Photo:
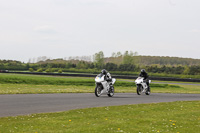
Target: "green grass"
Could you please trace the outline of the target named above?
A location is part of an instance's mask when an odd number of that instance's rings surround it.
[[[0,74],[0,94],[28,94],[49,93],[93,93],[94,91],[95,85],[94,78],[90,78],[70,77],[64,77],[44,76],[32,75],[10,74]],[[200,93],[200,86],[181,85],[159,84],[151,84],[151,87],[152,93]],[[115,92],[118,93],[136,93],[136,86],[134,82],[129,82],[134,80],[130,80],[124,81],[126,80],[117,79],[115,86]]]
[[[191,93],[196,94],[194,93],[199,94],[200,94],[200,86],[190,85],[177,85],[180,87],[176,88],[169,88],[171,87],[167,88],[161,88],[163,87],[158,88],[156,88],[150,87],[152,88],[152,92],[155,93]]]
[[[90,93],[94,91],[94,87],[90,86],[77,86],[71,85],[67,86],[61,85],[38,85],[20,84],[0,84],[0,94],[34,94],[51,93]]]
[[[78,77],[70,77],[52,76],[45,76],[31,75],[13,74],[0,74],[0,83],[3,84],[19,84],[36,85],[63,85],[67,86],[71,85],[80,86],[94,86],[95,84],[94,78]],[[116,81],[115,86],[128,87],[136,86],[134,82],[130,82],[119,80],[117,78],[117,83]],[[169,87],[174,88],[178,88],[180,87],[175,85],[161,84],[154,84],[150,85],[153,87],[157,87],[157,88],[161,87],[165,88]],[[130,80],[133,81],[135,80]]]
[[[0,132],[4,133],[13,132],[48,133],[98,133],[112,133],[116,132],[133,133],[196,133],[200,132],[200,114],[199,110],[200,106],[200,101],[187,101],[183,102],[158,103],[148,104],[130,105],[120,106],[102,107],[85,109],[73,110],[64,112],[52,113],[34,114],[25,116],[7,117],[0,118]]]
[[[45,76],[31,75],[13,74],[0,74],[0,83],[3,84],[18,84],[41,85],[64,85],[69,86],[67,85],[84,86],[94,86],[95,83],[94,78],[96,77],[91,78],[83,77],[70,77],[52,76]],[[131,87],[129,86],[136,85],[133,82],[117,81],[115,85],[116,86]]]
[[[161,83],[162,84],[166,84],[164,83],[169,84],[177,83],[180,84],[178,83],[191,84],[200,84],[199,82],[190,82],[176,81],[166,81],[154,80],[150,79],[151,81],[151,85],[152,83],[155,84],[160,84]],[[133,82],[135,80],[133,79],[118,79],[121,81]],[[159,83],[157,83],[158,81]],[[176,85],[177,84],[175,84],[175,85]]]
[[[200,75],[192,75],[176,74],[160,73],[155,73],[149,72],[148,74],[152,77],[162,77],[177,78],[185,78],[200,79]],[[89,74],[97,74],[102,70],[94,69],[81,69],[72,68],[68,69],[64,69],[63,72],[64,73],[74,73],[79,74],[77,73],[81,74],[80,73],[84,74],[82,73]],[[113,75],[122,75],[137,76],[139,75],[140,71],[136,72],[128,71],[108,71]],[[28,71],[20,71],[14,70],[17,72],[30,72]],[[58,72],[53,72],[56,73]]]
[[[200,75],[192,75],[176,74],[160,73],[155,73],[149,72],[148,74],[152,77],[163,77],[178,78],[187,78],[200,79]],[[92,69],[76,69],[72,68],[65,71],[68,73],[70,72],[73,73],[96,73],[96,74],[100,72],[102,70]],[[140,72],[141,71],[136,72],[128,71],[111,71],[109,72],[113,75],[123,75],[138,76]]]
[[[95,85],[93,86],[86,86],[64,85],[38,85],[20,84],[0,84],[0,94],[31,94],[48,93],[94,93]],[[118,86],[116,87],[115,88],[115,92],[118,93],[136,93],[136,86],[126,87]],[[176,90],[180,90],[180,88],[168,88],[162,89],[162,87],[156,87],[152,89],[152,91],[153,93],[158,92],[170,92],[170,93]],[[168,85],[167,87],[169,87]],[[189,90],[190,92],[190,89]],[[198,93],[198,90],[197,91]]]
[[[5,84],[25,84],[42,85],[78,85],[76,86],[80,85],[91,86],[94,84],[94,80],[87,78],[78,78],[72,77],[74,78],[68,77],[61,77],[45,76],[31,75],[13,74],[0,74],[0,83]]]

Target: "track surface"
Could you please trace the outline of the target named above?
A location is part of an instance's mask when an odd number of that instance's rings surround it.
[[[147,96],[143,94],[144,95],[138,95],[134,93],[117,93],[111,98],[106,95],[102,95],[101,97],[97,97],[92,93],[70,93],[66,94],[26,94],[4,95],[0,95],[0,117],[10,116],[25,115],[35,113],[41,113],[52,112],[65,111],[73,109],[87,108],[92,107],[100,107],[105,106],[122,105],[131,104],[152,103],[164,102],[181,101],[185,101],[200,100],[200,94],[176,94],[154,93],[150,94],[152,95]]]

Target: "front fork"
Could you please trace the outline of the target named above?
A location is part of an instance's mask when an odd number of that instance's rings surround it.
[[[103,89],[103,85],[99,83],[96,83],[96,87],[100,87],[101,92]]]
[[[141,92],[144,92],[142,93],[146,92],[146,90],[143,86],[142,84],[137,84],[137,88],[139,88]]]

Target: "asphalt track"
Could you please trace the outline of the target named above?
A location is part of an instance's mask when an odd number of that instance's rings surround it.
[[[113,97],[109,97],[106,95],[102,95],[101,97],[97,97],[92,93],[69,93],[65,94],[24,94],[4,95],[0,95],[0,117],[13,116],[22,115],[26,115],[36,113],[57,112],[61,111],[65,111],[75,109],[85,108],[96,107],[108,106],[121,105],[133,104],[152,103],[164,102],[181,101],[185,101],[200,100],[200,94],[182,94],[152,93],[152,94],[148,96],[143,94],[144,95],[138,95],[134,93],[116,93]]]

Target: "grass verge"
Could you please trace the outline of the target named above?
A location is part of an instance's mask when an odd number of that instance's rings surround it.
[[[20,84],[0,84],[0,94],[36,94],[55,93],[94,93],[94,91],[95,85],[91,86],[83,86],[67,85],[69,86],[63,85],[38,85]],[[179,85],[179,87],[171,88],[171,86],[167,86],[163,88],[162,86],[160,87],[151,87],[151,92],[154,93],[200,93],[200,86],[183,85]],[[115,86],[115,93],[136,93],[136,86],[126,87],[119,86]]]
[[[49,93],[93,93],[94,91],[95,85],[94,78],[68,77],[63,77],[45,76],[31,75],[9,74],[0,74],[0,94],[28,94]],[[200,86],[182,85],[157,84],[151,84],[151,89],[152,93],[200,93]],[[126,80],[117,80],[115,85],[115,92],[118,93],[118,92],[123,93],[136,93],[136,86],[134,82],[130,82],[130,80],[124,81]]]
[[[200,101],[186,101],[182,102],[178,102],[145,104],[133,105],[117,106],[83,109],[67,111],[67,112],[50,113],[38,114],[34,114],[25,116],[7,117],[0,118],[0,132],[4,133],[11,132],[17,132],[50,133],[57,133],[64,132],[68,133],[72,132],[93,133],[117,132],[132,133],[190,133],[196,133],[200,131],[200,115],[199,111],[200,105]]]

